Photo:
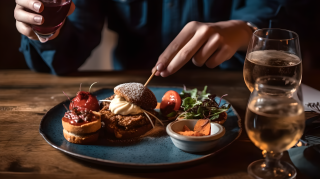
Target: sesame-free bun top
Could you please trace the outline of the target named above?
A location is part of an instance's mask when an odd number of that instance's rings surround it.
[[[157,105],[157,101],[155,96],[151,90],[146,87],[144,87],[144,85],[140,83],[126,83],[118,85],[114,89],[114,93],[122,97],[127,101],[136,105],[146,110],[154,110]]]

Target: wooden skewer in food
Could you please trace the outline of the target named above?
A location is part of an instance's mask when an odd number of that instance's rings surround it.
[[[147,81],[144,85],[146,87],[153,77],[157,71],[156,69],[151,75]]]

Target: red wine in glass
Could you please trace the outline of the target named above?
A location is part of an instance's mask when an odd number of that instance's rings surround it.
[[[42,15],[44,19],[44,23],[41,25],[32,25],[33,31],[39,36],[43,38],[48,38],[52,36],[55,32],[62,24],[67,15],[68,12],[70,8],[71,2],[71,0],[39,0],[43,3],[44,7],[44,9],[41,13],[37,13],[41,15]]]

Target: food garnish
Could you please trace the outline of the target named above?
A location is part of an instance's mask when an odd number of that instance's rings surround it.
[[[90,87],[88,92],[82,91],[81,90],[81,86],[80,84],[80,89],[77,94],[75,98],[73,98],[70,104],[69,109],[72,110],[73,108],[77,108],[78,111],[86,111],[84,110],[91,111],[89,110],[95,111],[99,111],[100,109],[99,103],[96,97],[91,94],[90,92],[91,88],[96,82],[94,82]]]
[[[212,94],[206,92],[207,88],[207,86],[205,86],[203,90],[204,91],[199,91],[195,88],[191,90],[186,90],[186,87],[180,94],[180,96],[182,100],[181,108],[185,111],[181,113],[178,117],[178,118],[182,117],[185,119],[208,119],[211,121],[217,120],[218,119],[220,114],[227,111],[229,109],[231,105],[229,104],[220,106],[221,101],[222,97],[227,96],[227,94],[223,95],[220,99],[219,105],[215,100],[216,95],[210,95]]]
[[[184,124],[182,132],[183,131],[192,131],[185,125]]]
[[[211,128],[210,121],[207,119],[199,119],[196,124],[194,128],[194,131],[198,131],[198,132],[203,134],[204,135],[209,135],[210,133]]]
[[[211,121],[208,119],[199,119],[194,127],[194,129],[193,131],[189,129],[186,125],[184,125],[182,131],[181,131],[177,133],[183,135],[188,136],[205,136],[210,135],[211,129],[211,125],[209,121]]]
[[[96,97],[90,93],[91,87],[98,82],[94,82],[89,88],[89,92],[81,91],[81,83],[80,85],[80,89],[77,93],[77,96],[71,100],[66,94],[67,93],[63,92],[67,97],[70,101],[69,109],[64,105],[67,111],[64,116],[65,117],[69,119],[71,119],[76,123],[82,122],[84,121],[89,122],[91,119],[92,115],[92,111],[99,111],[99,103]]]

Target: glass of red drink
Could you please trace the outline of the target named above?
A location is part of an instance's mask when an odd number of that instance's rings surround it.
[[[60,26],[61,26],[69,11],[71,3],[72,0],[39,0],[43,3],[44,7],[44,9],[41,13],[37,13],[41,15],[42,15],[44,19],[44,23],[41,25],[32,25],[32,28],[35,33],[39,36],[46,39],[52,36]]]

